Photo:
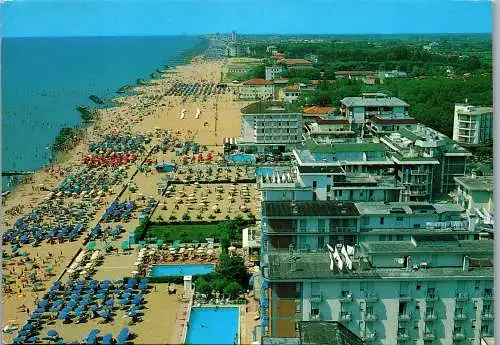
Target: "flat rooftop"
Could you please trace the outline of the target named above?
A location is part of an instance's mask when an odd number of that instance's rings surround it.
[[[392,106],[396,106],[409,107],[408,103],[407,103],[400,99],[395,97],[346,97],[341,100],[341,103],[349,107],[356,106],[370,107],[385,106],[389,107]]]
[[[292,217],[313,216],[336,217],[340,216],[345,217],[356,217],[360,215],[353,202],[327,201],[317,201],[266,201],[262,202],[262,215],[269,217]]]
[[[388,150],[385,145],[380,143],[343,143],[321,144],[317,144],[311,141],[307,143],[308,150],[313,153],[321,152],[322,153],[348,152],[365,152],[382,151],[384,152]]]
[[[473,191],[483,191],[492,192],[494,188],[494,176],[478,176],[476,177],[454,177],[454,180],[459,184],[468,190]]]
[[[494,243],[490,240],[465,240],[459,241],[455,239],[454,235],[436,235],[413,235],[414,241],[389,241],[365,242],[360,245],[364,253],[371,254],[387,254],[425,252],[433,252],[446,254],[450,253],[477,254],[492,254],[494,249],[493,247]]]
[[[457,109],[457,113],[459,114],[470,115],[481,115],[494,112],[492,107],[473,106],[469,106],[471,107],[468,109]]]
[[[360,213],[360,214],[375,215],[386,215],[409,214],[424,214],[435,213],[440,214],[446,212],[455,212],[459,213],[465,211],[462,207],[456,204],[450,203],[438,203],[432,204],[425,202],[389,202],[385,203],[379,202],[356,202],[355,204]]]
[[[488,279],[492,279],[494,275],[494,267],[471,267],[468,271],[464,271],[462,266],[458,267],[430,267],[425,269],[413,270],[409,270],[398,268],[374,268],[368,267],[351,271],[338,272],[337,270],[331,271],[329,254],[327,252],[315,253],[297,253],[295,256],[295,264],[290,263],[290,255],[286,252],[267,254],[267,259],[269,266],[269,274],[264,270],[264,277],[273,281],[294,281],[308,279],[356,279],[360,280],[369,279],[390,279],[399,280],[404,279],[411,280],[454,279],[470,277],[470,279],[476,279],[481,278]],[[473,241],[476,242],[490,242],[490,250],[493,251],[493,241]],[[439,248],[435,253],[448,253],[443,248]]]
[[[242,114],[276,114],[297,113],[301,113],[300,108],[290,103],[286,102],[273,102],[259,101],[261,102],[256,102],[248,105],[242,108],[241,111]]]

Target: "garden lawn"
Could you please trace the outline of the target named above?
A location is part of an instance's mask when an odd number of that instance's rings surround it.
[[[205,238],[212,238],[219,239],[222,235],[220,227],[216,224],[195,224],[191,225],[151,225],[147,230],[145,238],[153,237],[164,240],[166,242],[172,242],[175,240],[180,240],[183,242],[205,242]]]

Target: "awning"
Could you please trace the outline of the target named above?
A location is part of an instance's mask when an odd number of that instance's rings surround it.
[[[224,140],[224,145],[237,145],[237,141],[235,137],[225,137]]]

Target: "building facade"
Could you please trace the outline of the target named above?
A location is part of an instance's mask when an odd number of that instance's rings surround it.
[[[455,206],[423,203],[359,203],[331,201],[267,201],[262,204],[261,237],[261,315],[263,335],[277,337],[296,337],[296,321],[329,320],[340,322],[369,344],[478,344],[482,336],[493,336],[493,241],[475,239],[478,232],[460,219],[463,209]]]
[[[240,138],[238,138],[238,146],[241,151],[250,152],[268,153],[274,150],[278,150],[282,152],[288,150],[301,142],[302,138],[302,116],[300,110],[293,105],[282,102],[255,102],[241,109],[241,123]]]
[[[494,212],[494,206],[493,194],[494,184],[494,176],[466,176],[462,177],[454,177],[457,184],[457,190],[453,192],[453,196],[458,204],[469,210],[474,209],[485,210],[488,212]]]
[[[478,107],[465,104],[455,104],[454,115],[453,140],[460,144],[467,145],[485,145],[492,144],[493,140],[493,108],[489,107]]]
[[[365,122],[372,117],[377,117],[383,119],[391,118],[392,119],[404,119],[408,118],[408,104],[400,99],[395,97],[389,97],[385,94],[381,93],[365,93],[360,97],[347,97],[341,100],[341,115],[350,118],[354,124],[358,127],[360,132],[364,129]]]
[[[253,80],[248,80],[242,83],[240,88],[239,99],[246,100],[270,100],[274,98],[274,90],[273,83],[264,79],[251,79]]]
[[[283,67],[278,65],[273,65],[275,66],[266,66],[265,69],[265,79],[269,81],[274,80],[279,74],[283,72]]]
[[[392,158],[396,164],[395,167],[402,183],[408,184],[408,200],[428,200],[439,197],[440,194],[446,194],[455,189],[456,183],[454,177],[466,176],[469,160],[472,155],[470,152],[456,144],[448,137],[428,127],[419,124],[415,129],[411,130],[404,128],[397,132],[383,137],[379,140],[390,149]]]

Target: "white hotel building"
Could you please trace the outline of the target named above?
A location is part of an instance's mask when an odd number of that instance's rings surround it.
[[[271,337],[296,337],[296,321],[325,320],[339,321],[369,344],[405,344],[426,345],[479,344],[482,337],[493,336],[494,319],[493,304],[493,240],[481,240],[475,227],[461,219],[463,209],[453,204],[405,203],[362,203],[327,201],[265,201],[262,205],[261,238],[261,315],[263,335]],[[341,271],[338,264],[332,265],[325,244],[353,246],[355,252],[347,256],[352,262],[352,269],[346,268],[347,259],[342,255],[344,266]]]
[[[291,149],[301,142],[302,138],[302,115],[299,109],[291,104],[280,102],[266,102],[262,101],[251,104],[241,109],[241,121],[240,136],[237,140],[240,151],[250,153],[270,153],[274,150],[278,150],[284,152]]]
[[[465,104],[455,104],[454,117],[453,140],[460,144],[467,145],[480,145],[491,144],[493,139],[493,108],[489,107],[478,107]]]

